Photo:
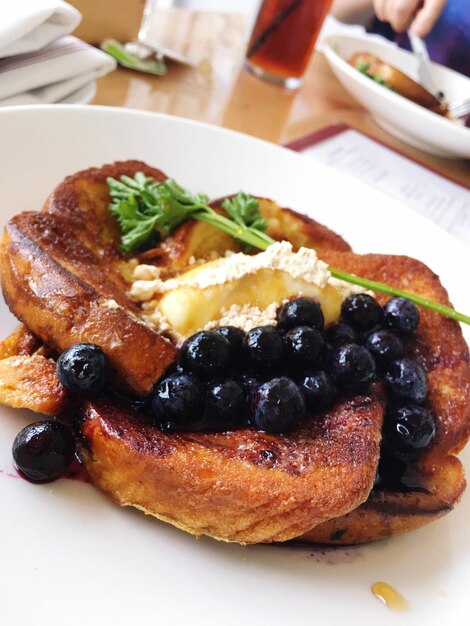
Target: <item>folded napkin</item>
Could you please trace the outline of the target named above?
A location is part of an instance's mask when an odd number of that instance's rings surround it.
[[[0,58],[9,57],[34,51],[42,48],[61,36],[71,33],[78,25],[81,19],[80,13],[73,7],[60,0],[0,0]]]
[[[87,102],[94,96],[93,80],[115,69],[116,63],[113,58],[72,36],[63,36],[47,46],[35,52],[0,59],[0,105],[41,104],[64,102]]]

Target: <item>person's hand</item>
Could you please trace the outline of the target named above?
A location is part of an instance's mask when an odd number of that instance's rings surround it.
[[[378,18],[382,21],[390,23],[394,30],[398,32],[402,32],[410,28],[413,32],[422,37],[429,33],[445,7],[447,0],[373,0],[374,10]]]

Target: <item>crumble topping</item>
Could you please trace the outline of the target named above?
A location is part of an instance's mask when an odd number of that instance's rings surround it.
[[[265,270],[281,272],[297,282],[296,294],[301,295],[303,281],[307,294],[321,298],[320,293],[330,304],[330,318],[339,314],[340,303],[350,295],[365,292],[363,288],[332,277],[325,262],[319,259],[315,250],[303,247],[294,252],[291,242],[283,241],[269,246],[265,251],[252,255],[230,251],[213,261],[203,262],[190,257],[188,269],[178,276],[166,279],[162,278],[163,269],[152,265],[138,265],[134,267],[132,277],[133,281],[129,294],[132,300],[141,303],[143,320],[179,343],[190,328],[211,329],[226,325],[235,326],[247,331],[258,326],[276,324],[276,310],[282,302],[271,302],[266,298],[252,302],[244,300],[242,290],[239,302],[233,298],[234,290],[230,284]],[[219,288],[218,296],[214,295],[213,306],[204,305],[203,291]],[[193,289],[193,295],[186,294],[171,299],[171,310],[168,303],[168,292],[183,293],[186,288]],[[220,289],[226,285],[230,287],[225,305]],[[276,299],[285,301],[290,292],[287,287],[285,295],[278,293]],[[194,292],[201,291],[201,299],[197,298]],[[287,279],[280,277],[280,285]],[[161,301],[166,306],[160,308]],[[195,325],[196,318],[200,322]]]
[[[292,276],[317,285],[321,288],[325,287],[331,277],[326,263],[318,259],[315,249],[301,248],[295,253],[290,242],[282,241],[271,245],[266,251],[253,255],[247,255],[243,253],[234,253],[197,267],[195,271],[176,279],[161,280],[158,273],[151,278],[148,266],[137,266],[134,271],[134,282],[130,291],[131,298],[137,301],[144,301],[149,300],[157,294],[162,294],[184,285],[201,289],[221,285],[238,280],[244,276],[254,274],[262,269],[281,270]]]
[[[221,316],[218,320],[213,320],[206,324],[203,330],[211,330],[223,326],[234,326],[248,332],[257,326],[276,325],[276,311],[281,303],[274,302],[264,309],[260,309],[259,307],[246,304],[244,305],[233,305],[227,309],[222,309]]]

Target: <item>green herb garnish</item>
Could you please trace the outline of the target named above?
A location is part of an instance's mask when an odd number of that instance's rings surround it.
[[[267,223],[260,214],[258,201],[251,196],[241,192],[232,198],[224,200],[222,206],[230,217],[225,217],[208,205],[208,198],[203,194],[193,194],[181,187],[172,179],[163,182],[157,182],[140,172],[133,178],[122,175],[120,181],[111,178],[107,179],[111,197],[113,201],[109,206],[109,210],[117,220],[122,230],[121,246],[123,251],[131,252],[153,242],[156,232],[166,237],[179,224],[190,218],[202,221],[220,229],[247,245],[257,248],[264,249],[274,241],[263,232],[267,227]]]
[[[392,91],[396,91],[386,81],[382,76],[378,75],[373,75],[370,71],[371,64],[367,62],[362,61],[356,65],[356,69],[363,74],[377,83],[383,86]]]
[[[188,219],[195,219],[211,225],[227,233],[247,246],[265,250],[276,242],[264,232],[267,228],[267,223],[260,213],[258,199],[239,191],[234,197],[225,199],[221,204],[229,217],[221,215],[208,205],[208,197],[203,194],[192,194],[170,179],[163,182],[158,182],[140,172],[133,178],[122,175],[120,181],[111,178],[107,179],[112,202],[109,206],[109,210],[119,223],[122,232],[121,245],[123,251],[130,252],[152,245],[156,232],[166,237],[180,224]],[[334,268],[328,267],[332,276],[348,283],[355,284],[379,293],[407,298],[416,304],[450,318],[470,325],[470,317],[450,307],[393,287],[389,285],[367,279]]]
[[[135,52],[131,51],[129,44],[122,44],[113,39],[105,39],[100,46],[102,50],[116,59],[120,65],[138,71],[156,75],[164,75],[168,72],[164,60],[153,56],[141,58],[138,54],[138,50],[139,44],[134,44],[134,48],[138,48]]]

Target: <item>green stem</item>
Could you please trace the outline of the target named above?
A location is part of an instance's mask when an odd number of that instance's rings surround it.
[[[406,298],[418,305],[460,322],[470,325],[470,317],[450,307],[409,292],[396,288],[386,284],[374,281],[351,274],[344,271],[329,267],[329,270],[332,276],[343,281],[360,286],[373,291],[379,293]],[[199,220],[215,226],[223,230],[237,239],[264,251],[276,241],[264,233],[249,231],[238,226],[232,221],[214,212],[210,214],[202,213],[196,213],[192,216]]]
[[[191,217],[211,225],[225,232],[240,241],[259,249],[264,250],[276,241],[272,240],[269,243],[252,230],[245,229],[238,225],[234,222],[220,215],[215,212],[211,213],[204,211],[194,213]]]
[[[418,305],[450,318],[470,325],[470,317],[453,309],[453,308],[411,293],[391,286],[383,283],[377,282],[350,274],[341,270],[329,267],[331,275],[346,282],[361,286],[376,292],[394,296],[398,296],[406,298]]]
[[[173,193],[173,201],[184,211],[185,219],[192,218],[209,224],[225,232],[234,238],[248,245],[261,250],[265,250],[276,241],[260,229],[244,225],[242,217],[237,220],[221,215],[206,203],[205,198],[201,193],[196,197],[192,196],[173,181],[169,181],[167,185],[169,194]],[[470,325],[470,317],[450,307],[389,285],[367,279],[334,268],[328,267],[332,276],[348,283],[357,285],[376,292],[394,296],[404,297],[416,304],[450,318]],[[143,202],[155,212],[158,207],[154,203],[159,199],[154,189],[149,188],[147,183],[153,180],[147,178],[141,173],[137,173],[134,179],[122,176],[120,182],[111,178],[107,180],[111,190],[111,195],[114,199],[126,197],[126,195],[140,196]],[[167,210],[172,209],[175,213],[175,207],[169,205]],[[165,185],[154,181],[154,186]],[[175,226],[170,223],[168,230]],[[125,249],[132,249],[130,245]]]

